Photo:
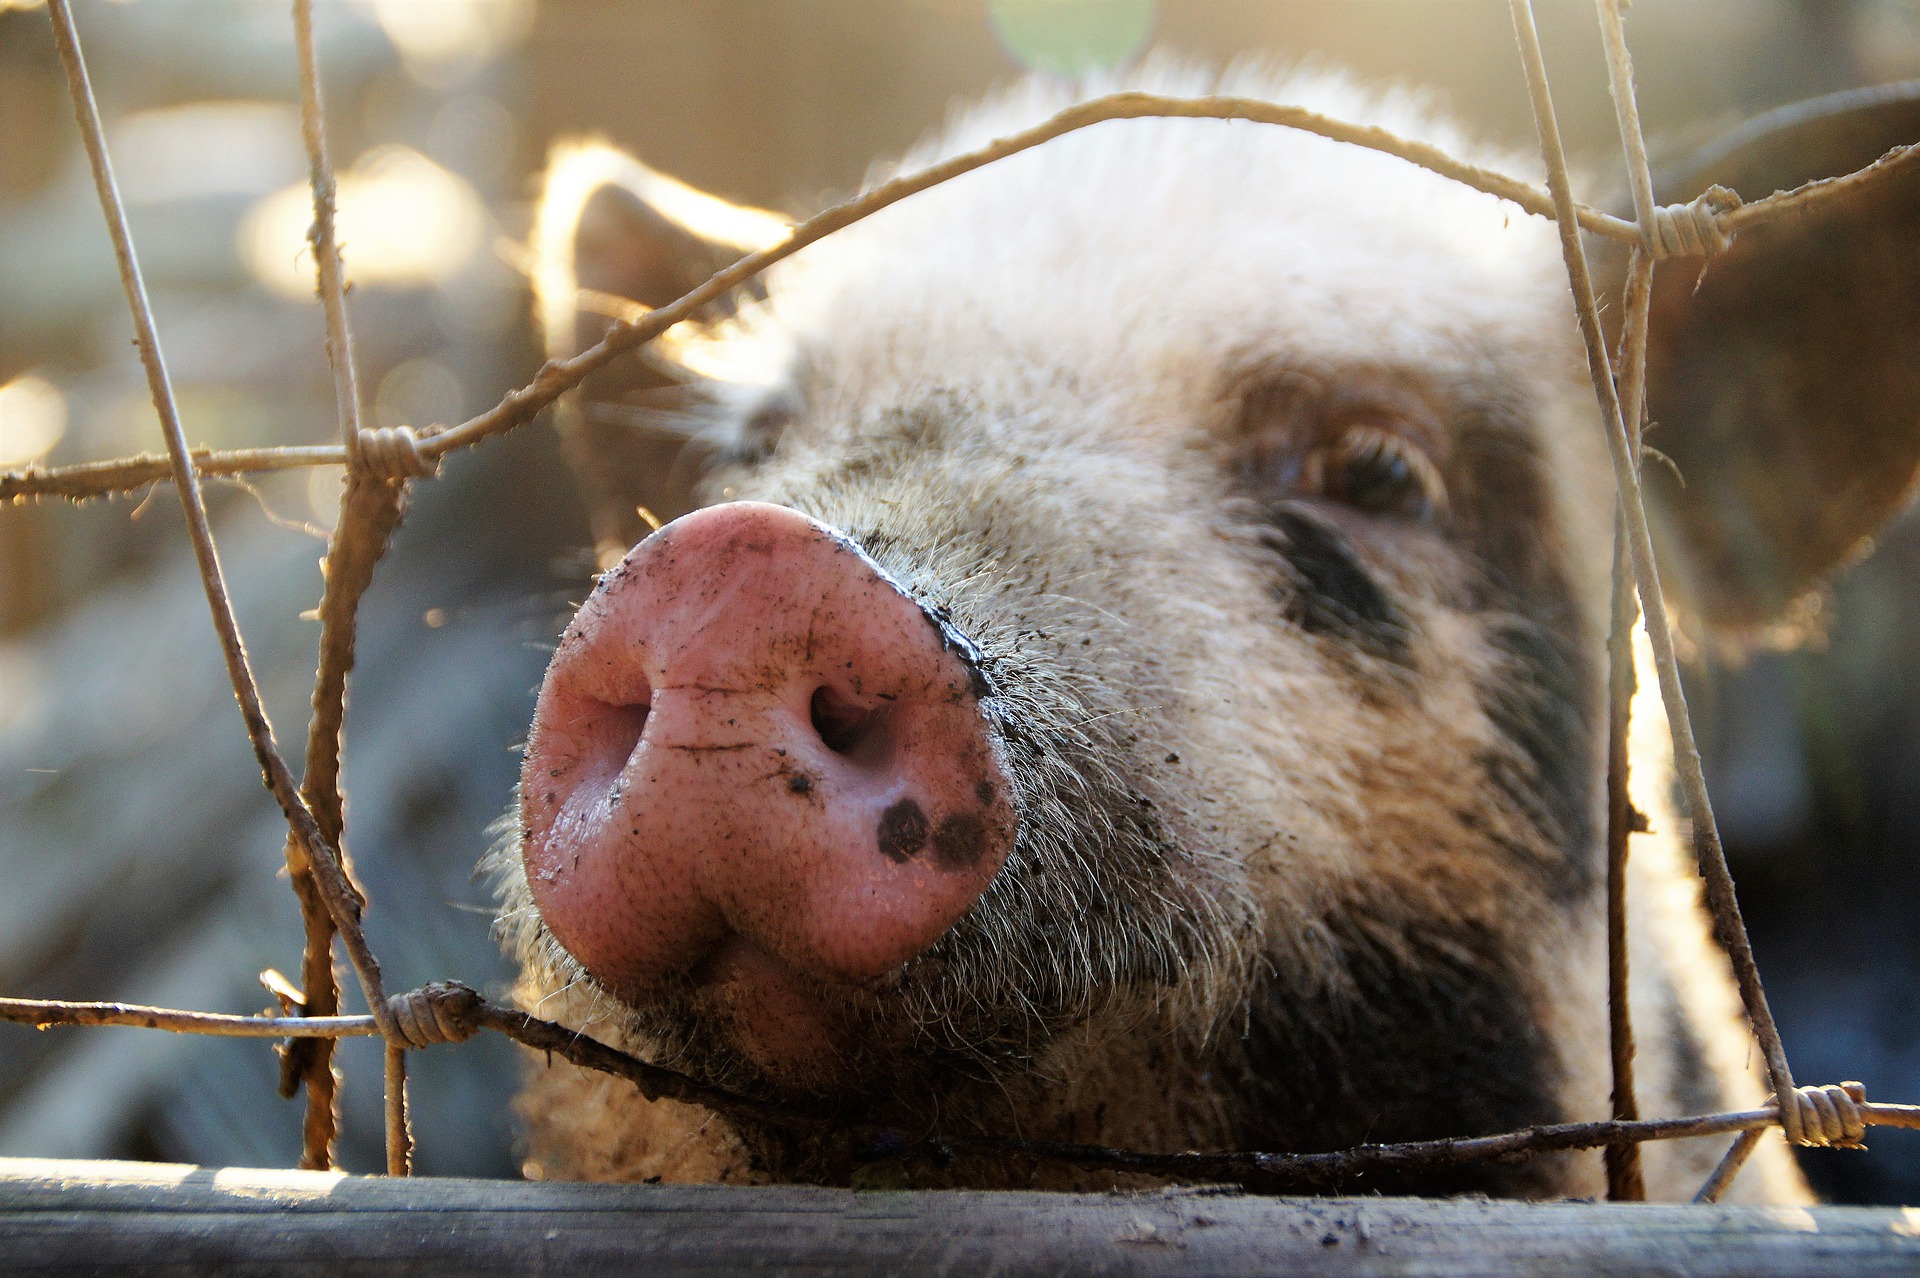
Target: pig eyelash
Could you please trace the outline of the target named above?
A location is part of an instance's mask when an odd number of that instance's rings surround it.
[[[1309,452],[1300,465],[1299,477],[1303,490],[1365,513],[1428,522],[1446,513],[1446,490],[1438,469],[1423,451],[1399,435],[1376,426],[1356,425]]]

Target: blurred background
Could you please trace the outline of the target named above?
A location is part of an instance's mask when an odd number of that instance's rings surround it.
[[[315,6],[363,384],[378,424],[452,422],[487,406],[536,367],[518,261],[536,175],[552,138],[599,132],[694,185],[798,215],[856,187],[870,162],[911,144],[957,103],[1016,77],[1114,65],[1160,46],[1206,61],[1311,58],[1422,86],[1489,138],[1530,149],[1533,130],[1502,0],[323,0]],[[138,500],[0,507],[0,993],[250,1012],[270,1003],[254,973],[299,970],[297,913],[281,877],[283,822],[260,786],[222,672],[170,488]],[[1717,796],[1764,973],[1798,1071],[1810,1082],[1859,1077],[1878,1098],[1920,1102],[1920,519],[1907,517],[1836,590],[1825,643],[1691,674]],[[457,457],[427,484],[366,602],[346,753],[349,845],[372,900],[367,931],[395,990],[453,975],[495,989],[509,977],[488,936],[488,892],[470,874],[508,797],[545,650],[592,571],[585,520],[544,423]],[[309,217],[287,5],[269,0],[78,0],[75,7],[191,441],[218,447],[329,442],[336,428],[304,233]],[[0,0],[0,469],[157,450],[158,433],[42,8]],[[298,1156],[299,1108],[274,1096],[276,1063],[262,1044],[138,1032],[0,1027],[0,1153],[290,1166]],[[1638,0],[1629,16],[1644,118],[1665,136],[1696,139],[1763,109],[1817,93],[1920,75],[1920,0]],[[334,514],[341,475],[326,469],[209,487],[241,620],[288,757],[300,750],[314,659],[321,536]],[[464,1048],[414,1057],[418,1167],[433,1174],[514,1175],[513,1061],[502,1039],[485,1036]],[[1562,126],[1595,173],[1613,165],[1614,129],[1591,3],[1539,0]],[[1920,1203],[1920,1138],[1881,1132],[1871,1153],[1814,1153],[1806,1163],[1821,1191],[1839,1200]],[[381,1167],[378,1049],[348,1043],[344,1164],[362,1172]]]

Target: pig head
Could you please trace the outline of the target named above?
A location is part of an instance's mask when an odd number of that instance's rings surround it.
[[[1141,119],[1095,126],[917,195],[795,256],[734,306],[595,377],[560,423],[595,510],[605,572],[557,648],[529,738],[519,811],[494,862],[528,1009],[729,1088],[900,1127],[1046,1137],[1146,1148],[1326,1149],[1605,1116],[1603,671],[1613,491],[1552,225],[1394,158],[1271,126]],[[1775,334],[1757,371],[1711,339],[1749,297],[1791,309],[1827,294],[1803,279],[1797,301],[1755,252],[1706,266],[1714,316],[1662,293],[1652,442],[1684,460],[1672,553],[1705,545],[1687,585],[1700,624],[1763,625],[1847,556],[1903,499],[1920,453],[1912,347],[1919,288],[1910,251],[1899,274],[1868,270],[1898,328],[1869,343],[1819,342],[1810,368]],[[540,316],[553,354],[579,349],[626,303],[661,304],[780,228],[771,216],[720,204],[601,146],[558,154],[538,226]],[[1659,836],[1635,840],[1635,997],[1645,1111],[1759,1103],[1723,962],[1709,944],[1658,775],[1639,779]],[[562,1065],[536,1065],[524,1106],[539,1174],[741,1180],[845,1175],[789,1144]],[[1417,106],[1322,75],[1206,77],[1161,67],[1128,87],[1266,97],[1385,127],[1524,174],[1526,157],[1486,156]],[[1356,1189],[1595,1193],[1596,1153],[1357,1185]],[[1753,441],[1784,441],[1872,499],[1818,514],[1758,483]],[[1037,83],[962,116],[909,170],[1039,120],[1074,99]],[[915,1183],[1068,1184],[1019,1161],[961,1161]],[[1654,1192],[1689,1193],[1719,1149],[1650,1149]],[[1757,1197],[1805,1196],[1777,1141],[1742,1182]],[[1739,393],[1740,430],[1705,408]],[[680,516],[645,538],[637,507]],[[1920,208],[1911,181],[1882,220]]]

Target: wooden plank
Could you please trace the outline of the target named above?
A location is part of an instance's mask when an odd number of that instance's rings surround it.
[[[1920,1209],[1831,1207],[1800,1209],[1396,1199],[1275,1199],[1195,1190],[1083,1195],[1006,1192],[873,1193],[805,1187],[739,1188],[371,1178],[296,1172],[127,1163],[0,1159],[0,1274],[271,1274],[275,1275],[568,1274],[734,1275],[749,1269],[792,1274],[1431,1275],[1556,1273],[1729,1275],[1847,1275],[1920,1272]]]

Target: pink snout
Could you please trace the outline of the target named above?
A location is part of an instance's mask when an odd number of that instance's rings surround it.
[[[815,979],[873,986],[931,945],[977,900],[1003,864],[1017,828],[1011,793],[976,699],[977,669],[937,622],[839,533],[787,508],[744,502],[708,508],[675,521],[640,543],[588,598],[561,641],[541,691],[521,779],[525,869],[534,899],[553,934],[606,988],[638,1002],[669,978],[772,968]]]

